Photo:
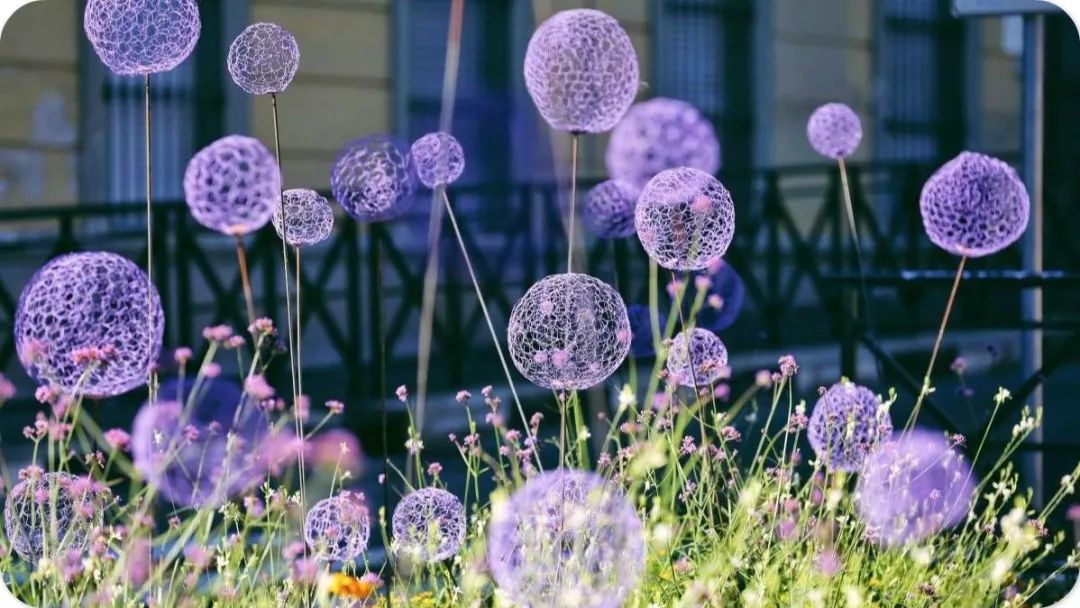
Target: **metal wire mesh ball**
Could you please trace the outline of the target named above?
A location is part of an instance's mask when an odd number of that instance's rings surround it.
[[[714,176],[719,169],[721,162],[720,145],[711,123],[692,105],[684,101],[667,98],[655,98],[633,105],[612,131],[605,157],[608,173],[612,178],[626,180],[640,189],[653,177],[661,171],[681,167],[692,167]]]
[[[404,497],[395,509],[392,518],[392,526],[394,535],[393,550],[399,557],[408,561],[431,562],[442,561],[456,554],[464,542],[466,529],[466,517],[464,507],[458,498],[445,490],[430,487],[417,490]]]
[[[257,95],[283,92],[292,81],[298,69],[300,53],[296,39],[289,31],[277,24],[261,22],[249,25],[234,40],[230,46],[227,59],[227,68],[234,82],[247,93]]]
[[[7,496],[4,509],[5,529],[8,541],[17,554],[24,560],[35,565],[44,557],[54,557],[73,550],[80,552],[84,549],[93,531],[101,527],[104,509],[109,497],[108,489],[86,477],[77,477],[65,472],[52,472],[32,476],[18,483]]]
[[[925,183],[920,198],[920,207],[925,231],[934,244],[955,255],[981,257],[1000,251],[1017,241],[1025,231],[1029,220],[1030,204],[1028,192],[1014,169],[999,159],[973,152],[963,152],[937,170]]]
[[[687,331],[681,332],[673,338],[669,348],[666,366],[669,376],[669,381],[678,385],[694,388],[706,387],[720,380],[726,372],[728,355],[725,345],[712,331],[696,327]]]
[[[650,180],[641,193],[635,212],[635,225],[640,240],[648,255],[663,267],[674,270],[699,270],[707,267],[725,254],[734,235],[735,212],[731,195],[716,178],[697,169],[682,167],[663,171]]]
[[[857,114],[846,104],[833,102],[822,105],[813,112],[807,124],[807,137],[813,149],[820,154],[828,158],[841,159],[849,156],[855,152],[862,138],[861,122]]]
[[[15,342],[20,359],[29,375],[39,383],[52,385],[69,392],[77,392],[92,397],[107,397],[121,394],[146,383],[151,366],[156,362],[161,348],[164,318],[157,289],[149,284],[146,274],[127,258],[105,252],[85,252],[60,256],[47,263],[30,280],[20,296],[15,317]],[[87,349],[98,349],[100,353],[93,362],[80,358],[79,353]],[[151,305],[148,311],[148,289]]]
[[[583,133],[597,133],[609,130],[620,120],[632,103],[639,89],[639,70],[637,58],[629,36],[614,18],[600,11],[588,9],[574,9],[558,12],[542,23],[530,39],[526,52],[524,71],[526,86],[534,103],[545,120],[556,130]]]
[[[315,558],[323,561],[348,561],[357,559],[366,550],[370,532],[370,525],[367,507],[357,498],[350,495],[344,494],[321,500],[309,509],[305,520],[304,535],[307,544],[313,550]]]
[[[281,196],[281,177],[274,155],[258,140],[248,136],[230,135],[217,140],[198,152],[188,163],[183,182],[186,201],[194,218],[203,226],[228,235],[241,236],[262,228],[269,220]]]
[[[311,189],[290,189],[283,192],[284,224],[282,220],[282,209],[278,206],[274,207],[271,218],[275,230],[280,238],[286,238],[289,245],[295,247],[315,245],[329,238],[333,230],[334,222],[333,210],[326,198]]]
[[[358,221],[375,222],[393,219],[405,213],[413,201],[413,195],[416,189],[416,174],[411,154],[406,144],[395,137],[382,134],[375,134],[351,142],[340,152],[331,172],[331,187],[334,197],[347,213]]]
[[[808,423],[807,434],[812,447],[822,465],[836,471],[854,471],[858,469],[872,450],[889,439],[892,433],[891,417],[874,393],[865,387],[851,383],[842,382],[833,385],[820,397],[813,409]]]
[[[629,182],[622,180],[607,180],[592,188],[586,195],[582,209],[584,223],[589,230],[598,237],[608,239],[629,237],[635,233],[634,215],[639,189]]]
[[[914,429],[882,445],[873,451],[862,465],[856,489],[857,509],[864,522],[878,532],[882,542],[888,545],[898,545],[923,539],[962,522],[966,517],[974,496],[976,481],[966,460],[940,433],[919,429]]]
[[[465,165],[465,158],[463,148],[456,138],[446,132],[431,132],[414,141],[410,150],[420,182],[429,188],[434,188],[440,185],[448,185],[454,182],[462,175]]]
[[[509,350],[516,367],[530,381],[542,387],[559,390],[588,388],[604,381],[616,370],[628,354],[631,336],[626,308],[620,296],[612,287],[589,275],[574,273],[550,275],[535,283],[514,306],[509,320],[508,331]]]
[[[112,72],[119,75],[143,75],[168,71],[182,63],[192,52],[199,38],[201,23],[196,0],[88,0],[84,14],[84,30],[97,55]]]
[[[530,479],[512,495],[508,502],[494,507],[489,525],[487,543],[487,562],[492,575],[509,606],[613,608],[620,606],[636,585],[644,569],[645,550],[642,524],[632,504],[618,488],[598,475],[582,471],[560,469],[543,473]]]

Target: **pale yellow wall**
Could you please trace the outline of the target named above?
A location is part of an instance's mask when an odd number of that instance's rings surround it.
[[[5,26],[0,37],[0,206],[17,206],[72,203],[77,197],[76,149],[78,138],[78,62],[76,3],[71,1],[35,2],[20,9]]]

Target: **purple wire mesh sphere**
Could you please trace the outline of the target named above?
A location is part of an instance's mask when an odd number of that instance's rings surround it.
[[[393,551],[398,557],[411,562],[438,562],[456,555],[465,539],[467,521],[464,507],[458,498],[445,490],[430,487],[417,490],[404,497],[395,508],[392,518],[393,540]]]
[[[966,460],[940,433],[919,429],[915,429],[873,450],[862,466],[856,490],[857,509],[865,524],[876,529],[885,545],[897,545],[920,540],[959,523],[965,519],[974,496],[976,481]]]
[[[112,72],[119,75],[143,75],[168,71],[182,63],[192,52],[198,40],[201,28],[198,6],[196,0],[88,0],[84,14],[84,30],[97,55]]]
[[[876,447],[889,440],[893,431],[891,418],[888,411],[873,392],[865,387],[851,383],[843,382],[832,385],[819,399],[812,410],[807,429],[808,439],[821,464],[835,471],[856,471]]]
[[[352,561],[360,557],[367,548],[370,532],[370,521],[367,507],[356,497],[346,494],[342,494],[319,501],[309,509],[305,519],[304,530],[304,537],[308,545],[313,551],[315,558],[321,561]]]
[[[516,367],[528,380],[542,387],[558,390],[585,389],[603,382],[618,368],[629,353],[631,334],[625,305],[617,292],[607,284],[589,275],[574,273],[550,275],[535,283],[513,307],[507,329],[510,354]]]
[[[641,193],[635,212],[635,225],[640,240],[648,255],[661,266],[673,270],[701,270],[718,260],[726,253],[734,235],[735,215],[733,202],[730,194],[716,178],[697,169],[683,167],[663,171],[650,180]]]
[[[198,152],[188,163],[183,182],[186,201],[194,218],[204,226],[227,235],[241,236],[259,229],[269,221],[281,195],[281,177],[274,155],[258,140],[248,136],[230,135],[217,140]]]
[[[858,115],[846,104],[833,102],[822,105],[813,112],[807,123],[807,137],[813,149],[823,156],[834,159],[841,159],[849,156],[855,152],[862,138],[862,126]]]
[[[412,145],[410,151],[416,166],[416,172],[421,183],[430,188],[452,184],[462,175],[465,165],[465,158],[464,151],[458,140],[448,133],[440,132],[433,132],[425,135],[415,141]]]
[[[722,341],[711,331],[696,327],[688,331],[681,332],[673,338],[668,353],[666,368],[669,375],[669,381],[675,384],[692,388],[706,387],[722,379],[727,372],[728,352]]]
[[[605,155],[608,173],[612,178],[626,180],[640,189],[659,172],[680,167],[691,167],[712,175],[716,174],[721,164],[720,145],[711,123],[692,105],[684,101],[667,98],[656,98],[633,105],[612,132]]]
[[[558,12],[542,23],[530,39],[526,52],[524,74],[528,92],[543,118],[556,130],[578,133],[597,133],[610,130],[623,116],[632,103],[639,89],[639,73],[638,60],[629,36],[614,18],[600,11],[589,9],[574,9]]]
[[[287,237],[287,244],[294,247],[315,245],[329,238],[334,228],[334,212],[328,201],[314,190],[308,189],[288,189],[282,195],[285,223],[282,222],[282,208],[278,206],[273,207],[271,219],[276,232],[281,239]]]
[[[164,318],[159,295],[143,271],[126,258],[108,252],[86,252],[60,256],[50,261],[33,276],[21,294],[15,316],[15,342],[20,359],[29,375],[38,382],[92,397],[109,397],[124,393],[146,383],[151,366],[156,363],[161,348]],[[88,362],[79,358],[79,352],[88,349],[105,349],[99,360]],[[147,307],[148,289],[151,306]]]
[[[243,30],[234,40],[229,49],[227,60],[227,68],[234,82],[247,93],[254,95],[260,95],[283,92],[292,81],[298,69],[300,53],[296,39],[288,30],[274,23],[254,23]]]
[[[635,357],[650,357],[656,354],[652,331],[652,326],[650,317],[651,311],[648,305],[633,304],[627,307],[628,316],[631,332],[631,354]],[[668,316],[668,309],[660,305],[658,312],[659,330],[663,334]]]
[[[955,255],[971,257],[981,257],[998,252],[1017,241],[1027,228],[1030,210],[1029,195],[1023,183],[1013,168],[1001,160],[982,154],[965,151],[939,168],[925,183],[920,198],[920,207],[925,231],[935,245]]]
[[[77,477],[65,472],[52,472],[32,476],[18,483],[7,496],[4,509],[5,530],[8,541],[22,559],[36,566],[42,557],[55,557],[74,550],[81,553],[86,546],[92,533],[102,525],[104,509],[110,497],[109,489],[86,477]]]
[[[715,261],[697,276],[708,280],[707,294],[695,320],[695,325],[717,333],[721,332],[734,324],[742,310],[746,293],[745,284],[736,270],[722,258]],[[696,296],[682,298],[684,314],[688,316],[693,305],[693,300]]]
[[[629,237],[635,233],[634,215],[639,189],[629,182],[622,180],[607,180],[592,188],[586,195],[582,209],[582,214],[585,225],[592,233],[601,238],[608,239]]]
[[[334,197],[347,213],[360,222],[377,222],[393,219],[405,213],[413,201],[413,195],[416,190],[416,173],[408,146],[397,138],[382,134],[375,134],[351,142],[341,151],[332,169],[330,183]]]
[[[573,606],[593,608],[615,608],[621,605],[636,585],[644,570],[645,552],[642,523],[632,504],[619,488],[594,473],[560,469],[540,474],[530,479],[510,497],[508,503],[494,506],[488,529],[487,560],[492,576],[510,604],[518,606]]]

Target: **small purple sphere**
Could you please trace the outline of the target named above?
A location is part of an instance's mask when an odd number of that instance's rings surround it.
[[[463,149],[458,140],[448,133],[439,132],[425,134],[411,145],[411,153],[420,182],[429,188],[448,185],[454,182],[462,175],[465,165],[465,158]]]
[[[231,44],[227,59],[227,68],[234,82],[247,93],[254,95],[260,95],[283,92],[292,81],[298,69],[300,53],[296,39],[289,31],[277,24],[260,22],[250,25],[241,32]]]
[[[635,234],[634,215],[639,190],[629,182],[622,180],[607,180],[592,188],[586,195],[582,209],[583,220],[587,228],[597,236],[606,239],[625,238]]]
[[[81,554],[90,540],[92,534],[102,526],[103,512],[111,495],[109,489],[88,477],[77,477],[66,472],[51,472],[32,475],[16,484],[6,497],[4,510],[5,530],[8,542],[20,557],[35,567],[43,557],[55,558],[72,551]]]
[[[194,218],[204,226],[227,235],[242,236],[261,228],[269,221],[274,209],[278,206],[281,194],[281,177],[274,155],[258,140],[248,136],[230,135],[217,140],[201,150],[188,162],[183,184],[186,201]]]
[[[93,48],[104,64],[117,75],[144,75],[172,70],[189,56],[197,43],[201,28],[200,16],[196,0],[88,0],[84,14],[84,30]]]
[[[344,491],[342,494],[321,500],[311,507],[306,515],[304,527],[304,537],[309,547],[313,550],[315,558],[322,562],[337,561],[345,562],[355,560],[361,556],[367,548],[370,532],[370,521],[367,507],[358,497]]]
[[[834,159],[846,158],[855,152],[862,138],[862,127],[858,115],[846,104],[833,102],[822,105],[813,112],[807,124],[807,137],[814,150],[823,156]]]
[[[433,563],[447,559],[457,554],[465,539],[467,520],[464,507],[458,498],[445,490],[429,487],[417,490],[405,496],[396,507],[392,516],[393,550],[398,557],[409,562]]]
[[[661,266],[673,270],[701,270],[720,259],[726,252],[734,235],[735,213],[731,195],[715,177],[697,169],[682,167],[663,171],[650,180],[641,193],[635,212],[635,225],[640,240],[648,255]]]
[[[50,261],[33,276],[21,294],[15,316],[15,343],[20,359],[29,375],[39,383],[53,385],[65,391],[93,397],[108,397],[121,394],[146,383],[151,366],[156,362],[161,348],[164,318],[159,295],[142,270],[125,258],[108,252],[86,252],[60,256]]]
[[[616,608],[622,605],[643,574],[645,563],[644,527],[633,505],[616,485],[593,473],[575,470],[560,469],[540,474],[530,479],[512,495],[507,503],[494,505],[489,525],[487,543],[487,562],[494,580],[513,606],[576,606],[588,608]]]
[[[873,392],[863,386],[843,382],[832,385],[819,399],[812,410],[807,429],[808,440],[822,465],[832,470],[849,472],[858,470],[869,454],[879,445],[890,439],[892,432],[892,422],[888,411]]]
[[[334,212],[328,201],[314,190],[308,189],[290,189],[283,192],[284,224],[282,220],[282,207],[274,207],[271,218],[274,227],[280,239],[286,236],[288,245],[295,247],[315,245],[327,239],[333,231],[334,221]]]
[[[935,245],[955,255],[971,257],[980,257],[996,253],[1017,241],[1027,228],[1030,212],[1030,202],[1028,192],[1014,169],[1003,161],[983,154],[965,151],[939,168],[925,183],[920,198],[920,209],[926,233]]]
[[[883,444],[873,451],[863,464],[856,489],[857,510],[866,525],[874,528],[885,545],[899,545],[920,540],[964,521],[973,500],[976,481],[966,460],[940,433],[915,429],[894,440]]]
[[[573,9],[558,12],[542,23],[530,39],[526,52],[524,71],[526,86],[534,103],[543,117],[554,129],[575,133],[597,133],[610,130],[623,116],[632,103],[639,89],[639,73],[638,60],[629,36],[614,18],[600,11],[589,9]]]
[[[686,166],[714,175],[719,170],[721,161],[720,145],[711,123],[692,105],[684,101],[667,98],[656,98],[633,105],[612,132],[605,158],[608,173],[612,178],[626,180],[640,189],[660,171]]]
[[[398,138],[382,134],[375,134],[351,142],[340,152],[331,172],[331,189],[336,200],[349,215],[360,222],[376,222],[389,220],[400,216],[408,210],[416,190],[416,173],[409,147]]]
[[[518,370],[535,385],[556,390],[586,389],[604,381],[620,366],[630,350],[631,334],[626,308],[619,294],[609,285],[589,275],[574,273],[550,275],[535,283],[514,306],[509,321],[507,333],[511,357]]]
[[[682,332],[674,337],[669,348],[666,366],[670,382],[677,385],[698,389],[709,386],[722,379],[727,373],[728,354],[725,346],[718,336],[708,330],[696,327],[690,330]]]

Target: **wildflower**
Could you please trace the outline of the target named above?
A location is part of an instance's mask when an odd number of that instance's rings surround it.
[[[470,392],[466,390],[461,390],[456,393],[455,400],[459,403],[466,403],[472,396]]]
[[[706,303],[712,308],[718,310],[723,308],[725,301],[723,297],[718,294],[710,294],[706,299]]]
[[[193,352],[191,348],[185,347],[180,347],[174,350],[173,355],[174,362],[183,367],[193,356]]]
[[[825,549],[817,555],[815,562],[815,566],[820,573],[827,577],[831,577],[838,573],[841,568],[841,563],[838,554],[833,549]]]
[[[687,557],[683,556],[678,559],[673,565],[673,569],[680,574],[684,574],[690,571],[692,567],[690,561]]]
[[[299,420],[303,422],[307,421],[310,415],[310,398],[306,395],[300,395],[295,404],[294,411],[294,416]]]
[[[424,448],[423,441],[417,438],[410,438],[405,442],[405,446],[407,450],[409,455],[416,455]]]
[[[271,398],[275,395],[275,391],[261,374],[253,374],[246,379],[244,384],[245,390],[251,397],[257,401],[263,401]]]
[[[225,325],[216,326],[204,328],[202,334],[205,340],[215,342],[224,342],[233,336],[233,329]]]
[[[493,388],[490,384],[481,389],[482,395],[486,398],[491,398],[493,392]]]
[[[697,275],[694,280],[695,287],[697,291],[705,291],[709,289],[712,285],[712,281],[708,276],[702,275]]]
[[[197,571],[204,570],[210,566],[212,557],[212,553],[201,546],[195,545],[189,545],[184,548],[183,552],[186,561],[190,565]]]
[[[0,402],[9,400],[15,396],[16,392],[15,388],[12,382],[2,374],[0,374]]]
[[[382,586],[382,582],[378,575],[373,573],[368,573],[358,578],[340,572],[330,574],[326,583],[326,589],[329,594],[352,600],[367,600]]]
[[[226,349],[236,349],[242,347],[247,341],[241,336],[237,335],[231,337],[223,343]]]
[[[760,388],[767,388],[771,386],[772,382],[772,374],[767,370],[759,370],[755,376],[755,385]]]
[[[713,397],[719,400],[723,401],[727,401],[730,397],[731,390],[729,385],[726,383],[718,383],[713,389]]]
[[[310,585],[316,582],[319,569],[318,563],[314,560],[305,558],[301,558],[294,561],[292,565],[292,579],[297,583]]]
[[[666,288],[668,293],[670,297],[675,298],[683,289],[686,283],[676,280],[672,280],[674,281],[669,282]]]
[[[220,365],[214,362],[210,362],[204,366],[202,371],[203,375],[207,378],[217,378],[219,375],[220,377],[221,369]]]
[[[409,395],[407,387],[405,385],[401,385],[396,389],[395,393],[398,399],[403,402],[407,401]]]
[[[122,429],[114,428],[104,432],[104,439],[112,451],[126,451],[130,444],[131,438],[129,433]]]
[[[776,528],[776,535],[780,540],[785,541],[790,540],[794,538],[797,530],[797,523],[794,518],[788,517],[781,521]]]
[[[721,437],[725,440],[736,442],[741,441],[741,434],[738,430],[731,426],[726,426],[721,429]]]
[[[694,440],[695,439],[691,436],[688,435],[683,437],[681,446],[680,451],[680,455],[686,456],[695,453],[697,449]]]
[[[268,335],[275,335],[276,331],[273,323],[271,319],[263,317],[255,320],[248,328],[249,333],[257,336]]]
[[[950,365],[950,369],[957,374],[963,374],[966,370],[968,366],[967,360],[961,356],[957,356]]]
[[[1069,521],[1076,522],[1080,522],[1080,504],[1073,504],[1067,509],[1066,513],[1066,517]]]
[[[443,469],[442,465],[438,462],[433,462],[429,464],[427,471],[429,476],[437,478]]]
[[[59,392],[54,387],[46,385],[38,387],[35,391],[35,398],[39,403],[44,404],[53,402],[59,395]]]
[[[782,377],[786,378],[790,378],[797,374],[798,370],[798,365],[793,355],[788,354],[779,358],[778,363]]]

